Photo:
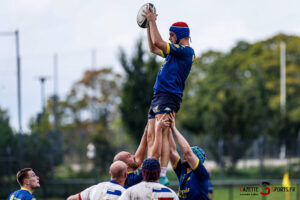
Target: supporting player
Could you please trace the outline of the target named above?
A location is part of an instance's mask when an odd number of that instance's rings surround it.
[[[16,191],[10,195],[9,196],[7,199],[8,200],[16,200],[14,199],[23,200],[36,200],[36,198],[32,195],[35,189],[39,188],[40,186],[39,182],[39,178],[34,172],[31,168],[23,168],[25,169],[21,169],[17,174],[17,181],[21,188],[21,189]]]
[[[177,200],[178,198],[175,192],[171,189],[166,186],[163,185],[158,183],[158,181],[160,174],[160,165],[158,160],[154,158],[148,158],[143,162],[142,167],[143,182],[140,183],[133,186],[129,188],[124,192],[120,198],[120,200],[130,200],[141,199],[141,200],[152,199]]]
[[[139,168],[145,157],[145,155],[147,148],[147,134],[149,134],[148,127],[148,125],[147,125],[138,148],[135,154],[136,155],[133,155],[126,151],[119,152],[119,153],[115,155],[114,160],[115,161],[119,160],[124,162],[128,167],[128,177],[124,188],[128,188],[136,184],[141,182],[143,180],[141,168],[140,170]],[[148,148],[148,155],[153,158],[157,158],[157,160],[160,156],[161,148],[161,141],[162,141],[161,137],[162,133],[161,133],[163,128],[170,125],[169,120],[164,120],[162,117],[156,124],[156,132],[158,135],[155,139],[155,144],[151,150],[151,152],[150,153]]]
[[[117,162],[112,163],[110,167],[109,173],[111,178],[109,182],[103,182],[92,186],[77,194],[71,196],[66,199],[68,200],[115,200],[119,199],[121,195],[125,190],[124,186],[126,178],[127,178],[127,166],[124,162],[120,161],[115,161]]]
[[[157,15],[153,13],[151,6],[149,10],[145,11],[143,16],[147,18],[149,25],[147,29],[148,43],[150,51],[155,54],[166,58],[165,62],[158,74],[154,87],[154,92],[149,112],[148,119],[149,128],[148,135],[148,149],[153,149],[155,137],[155,118],[161,119],[163,113],[169,113],[173,111],[177,112],[179,110],[185,85],[185,81],[190,73],[191,67],[195,57],[194,50],[189,46],[190,32],[188,25],[183,22],[175,22],[170,28],[169,37],[170,43],[165,42],[161,37],[156,24]],[[167,185],[169,182],[166,176],[166,171],[169,159],[169,144],[168,140],[169,128],[166,128],[163,132],[162,137],[161,168],[161,172],[160,183]]]
[[[183,154],[183,159],[181,159],[176,149],[176,145],[174,140],[172,134],[169,134],[170,150],[170,160],[173,166],[173,168],[179,180],[179,190],[178,195],[180,200],[193,200],[197,199],[205,200],[209,200],[208,195],[208,185],[209,175],[206,169],[203,165],[206,158],[205,152],[200,148],[196,146],[191,148],[189,144],[186,140],[177,129],[175,126],[175,114],[171,113],[171,129]]]

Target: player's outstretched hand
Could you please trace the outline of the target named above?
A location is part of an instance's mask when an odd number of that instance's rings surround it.
[[[170,126],[171,128],[175,128],[175,112],[171,112],[173,113],[170,113],[169,117],[170,116],[171,125]]]

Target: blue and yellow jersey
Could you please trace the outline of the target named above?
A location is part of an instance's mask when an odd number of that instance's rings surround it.
[[[36,200],[36,199],[27,189],[23,188],[20,188],[22,189],[16,191],[10,195],[7,199],[8,200]]]
[[[130,187],[143,181],[143,178],[141,169],[138,169],[133,172],[128,172],[128,175],[126,184],[124,186],[125,190],[126,189]]]
[[[156,81],[154,87],[154,94],[161,92],[169,93],[174,94],[181,98],[182,98],[184,87],[185,89],[185,82],[190,72],[195,56],[194,50],[189,46],[184,45],[167,43],[167,52],[161,51],[162,56],[166,58],[165,62],[161,69],[158,73]]]
[[[185,168],[182,164],[181,158],[179,157],[173,168],[179,180],[179,188],[178,195],[180,200],[209,200],[208,195],[208,185],[209,175],[206,169],[199,161],[199,159],[197,163],[193,168],[191,172],[187,173],[187,168]]]

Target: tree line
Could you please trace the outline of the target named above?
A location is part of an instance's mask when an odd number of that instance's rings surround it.
[[[294,151],[293,143],[300,129],[300,37],[291,35],[279,34],[271,38],[251,44],[245,41],[239,41],[229,52],[220,52],[209,50],[203,53],[196,58],[186,84],[182,105],[176,119],[177,125],[187,137],[197,138],[190,143],[200,142],[205,148],[210,159],[221,163],[219,148],[220,141],[224,142],[223,150],[225,155],[231,163],[230,167],[234,168],[237,161],[250,151],[254,151],[253,144],[259,137],[263,136],[272,140],[279,147],[274,151],[278,153],[280,144],[285,143],[290,152]],[[85,72],[80,80],[74,84],[65,98],[58,100],[58,126],[59,132],[54,131],[53,116],[53,100],[49,99],[43,112],[31,119],[30,124],[30,133],[23,134],[24,164],[42,171],[46,179],[53,178],[53,171],[55,167],[68,163],[92,163],[98,174],[104,173],[112,160],[114,154],[123,149],[134,151],[141,137],[147,121],[147,115],[153,92],[152,88],[158,71],[163,63],[154,56],[149,54],[141,38],[136,43],[133,54],[130,58],[121,47],[118,56],[125,73],[117,73],[109,66],[96,70],[90,70]],[[6,110],[0,109],[0,144],[1,148],[0,177],[5,178],[9,170],[17,171],[18,165],[17,137],[9,124],[9,117]],[[280,42],[286,42],[286,85],[287,99],[285,116],[280,111]],[[95,158],[91,161],[86,155],[88,143],[95,145]],[[13,157],[10,170],[7,166],[8,157]]]

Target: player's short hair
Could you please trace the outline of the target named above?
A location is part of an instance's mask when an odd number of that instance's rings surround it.
[[[33,170],[31,169],[33,168],[24,168],[20,170],[19,170],[16,176],[17,177],[17,181],[20,186],[23,186],[24,184],[24,179],[27,178],[28,178],[28,172]]]
[[[149,158],[145,160],[142,165],[142,170],[143,180],[149,182],[155,181],[159,179],[160,175],[160,170],[161,172],[159,161],[157,159],[153,158]]]

